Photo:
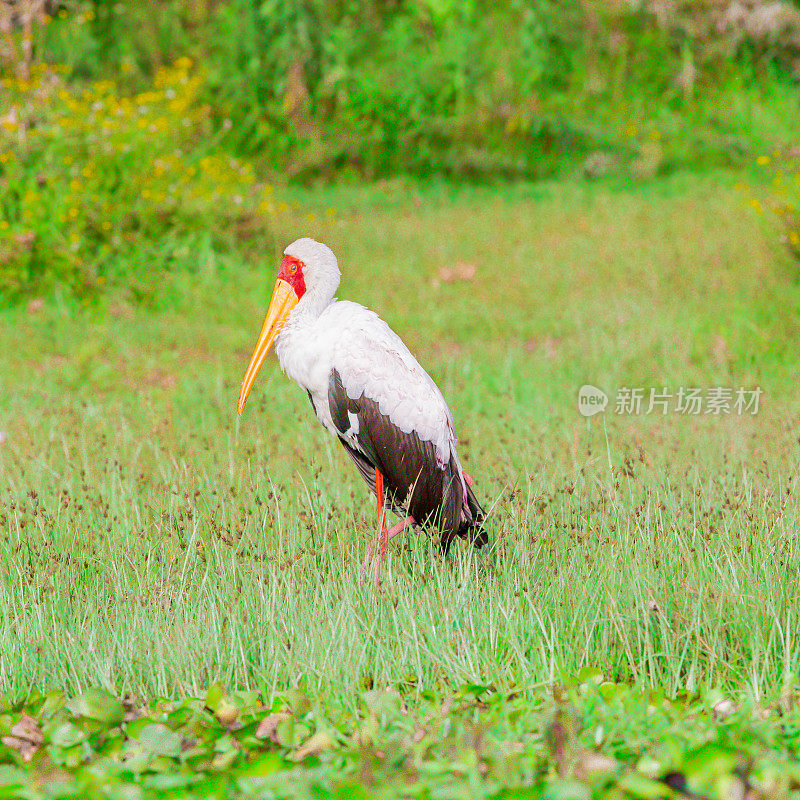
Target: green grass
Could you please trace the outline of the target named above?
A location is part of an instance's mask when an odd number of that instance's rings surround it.
[[[222,771],[207,796],[278,795],[376,781],[391,796],[490,796],[502,787],[527,787],[552,797],[658,796],[669,788],[635,783],[679,770],[698,792],[731,797],[729,782],[747,777],[762,795],[790,792],[797,724],[798,646],[797,353],[800,295],[795,268],[774,246],[774,230],[748,208],[729,174],[711,174],[631,188],[565,182],[497,191],[387,183],[372,191],[353,189],[294,195],[300,210],[277,221],[273,246],[259,245],[248,263],[209,250],[197,275],[171,277],[145,309],[111,293],[94,306],[49,296],[40,310],[4,310],[0,380],[0,609],[0,735],[28,708],[48,736],[26,772],[0,773],[0,792],[27,773],[41,786],[60,775],[100,793],[94,767],[146,793],[164,790],[148,773]],[[359,567],[374,527],[373,502],[340,448],[317,424],[303,394],[270,361],[262,371],[242,420],[236,419],[237,388],[259,329],[283,244],[304,233],[323,238],[337,251],[344,276],[340,297],[362,301],[390,321],[438,382],[454,411],[464,463],[489,514],[490,546],[479,553],[459,548],[443,561],[431,536],[410,534],[392,546],[379,595],[358,583]],[[758,416],[606,415],[587,422],[576,411],[576,392],[584,382],[602,386],[612,397],[619,387],[760,386],[764,392]],[[195,761],[141,746],[132,767],[116,767],[124,737],[110,721],[29,698],[50,691],[78,694],[93,686],[130,699],[131,707],[170,698],[165,724],[210,745]],[[269,711],[288,708],[297,730],[271,744],[278,784],[248,785],[256,722]],[[217,683],[230,694],[248,725],[233,734],[200,702],[189,701]],[[305,739],[318,731],[330,738],[303,773],[284,774]],[[84,732],[74,743],[81,768],[52,745],[51,733],[69,719]],[[477,265],[472,282],[435,283],[439,270],[460,260]],[[369,710],[387,686],[405,711]],[[724,697],[740,710],[721,723],[711,710]],[[596,771],[585,766],[588,752],[615,759]],[[0,760],[23,762],[12,748],[0,748]],[[415,723],[425,729],[424,747],[412,741]],[[251,737],[238,751],[225,736]],[[160,721],[163,704],[146,712]]]

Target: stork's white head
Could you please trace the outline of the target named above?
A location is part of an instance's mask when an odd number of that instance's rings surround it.
[[[334,296],[339,284],[341,276],[336,257],[331,249],[326,245],[304,236],[286,247],[278,276],[293,285],[300,301],[305,296],[324,307]]]
[[[329,247],[310,238],[304,237],[292,242],[285,250],[263,328],[243,381],[239,398],[240,415],[250,389],[271,345],[291,314],[308,314],[317,317],[333,299],[339,284],[341,275],[336,257]]]

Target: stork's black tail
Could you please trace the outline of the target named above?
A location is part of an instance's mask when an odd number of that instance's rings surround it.
[[[466,487],[467,503],[467,509],[465,509],[465,515],[469,518],[462,525],[458,532],[458,536],[470,542],[476,547],[480,548],[487,544],[488,540],[488,536],[486,531],[483,527],[483,522],[485,518],[485,513],[479,503],[471,487],[467,483]]]
[[[457,536],[471,543],[478,548],[488,543],[488,536],[483,526],[485,514],[470,486],[466,483],[466,505],[462,505],[462,514],[460,526],[456,529],[451,528],[449,532],[445,531],[440,541],[442,552],[447,553],[453,539]]]

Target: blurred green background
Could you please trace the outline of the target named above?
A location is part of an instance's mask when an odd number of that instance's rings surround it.
[[[85,297],[122,283],[132,300],[149,299],[164,273],[194,269],[192,254],[205,243],[218,253],[258,249],[270,238],[270,217],[291,207],[274,196],[273,187],[370,182],[405,175],[420,181],[499,182],[565,177],[595,180],[647,181],[675,171],[750,167],[755,160],[791,156],[799,124],[800,10],[795,3],[715,0],[510,0],[498,4],[479,0],[368,0],[169,0],[107,3],[102,0],[5,0],[0,7],[2,89],[0,113],[0,293],[10,301],[58,286]],[[799,244],[792,202],[779,208],[792,247]]]

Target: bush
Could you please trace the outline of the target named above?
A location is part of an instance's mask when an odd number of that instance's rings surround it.
[[[775,152],[771,155],[763,155],[758,158],[758,164],[770,170],[772,174],[772,193],[765,203],[779,220],[782,231],[781,239],[795,259],[800,261],[800,183],[800,153],[796,149],[786,153]],[[750,198],[750,205],[760,213],[763,209],[761,201],[757,198]]]
[[[608,3],[553,0],[511,0],[503,5],[482,0],[368,0],[359,4],[333,0],[122,0],[72,0],[52,5],[61,9],[35,38],[39,59],[70,65],[72,79],[92,81],[112,74],[121,94],[146,90],[156,71],[183,54],[192,54],[205,69],[199,98],[208,105],[207,125],[231,153],[254,159],[276,173],[305,182],[350,175],[372,177],[401,173],[479,178],[545,176],[579,169],[595,175],[598,163],[644,176],[679,166],[730,163],[749,158],[785,119],[800,49],[800,14],[787,3],[753,0],[740,5],[694,0],[666,3],[647,0]],[[754,103],[768,105],[768,113],[755,127],[749,111]],[[781,95],[773,107],[770,92]]]
[[[39,64],[33,67],[29,80],[10,76],[1,81],[11,102],[0,126],[0,296],[9,297],[59,284],[85,295],[108,283],[123,283],[138,291],[156,278],[157,273],[187,262],[186,239],[205,231],[221,249],[230,246],[237,227],[262,227],[273,210],[270,187],[257,180],[253,167],[221,152],[210,131],[208,106],[197,100],[203,78],[186,57],[157,70],[148,90],[132,94],[123,93],[115,82],[101,79],[80,87],[67,81],[66,69]],[[147,272],[140,276],[130,274],[131,263],[144,264]]]

